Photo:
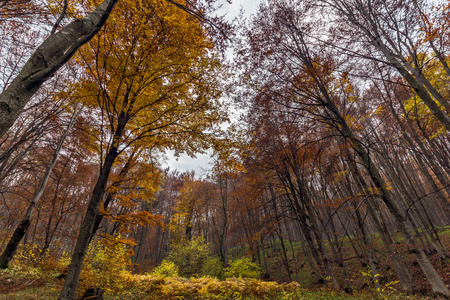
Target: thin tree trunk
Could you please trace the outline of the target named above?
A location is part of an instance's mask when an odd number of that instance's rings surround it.
[[[407,224],[407,219],[403,214],[387,188],[386,184],[361,141],[355,137],[352,131],[330,97],[326,88],[314,75],[311,75],[317,86],[323,98],[323,104],[326,109],[331,115],[333,120],[339,127],[339,131],[344,139],[348,141],[359,157],[371,178],[373,183],[380,193],[380,197],[385,204],[395,221],[398,228],[411,248],[411,252],[415,255],[416,259],[425,275],[432,287],[433,293],[450,296],[450,292],[422,249],[417,243]],[[307,67],[315,70],[310,60],[305,61]],[[450,119],[449,117],[448,129],[450,132]],[[431,99],[435,105],[434,100]]]
[[[362,8],[359,12],[370,24],[368,28],[360,23],[358,19],[359,17],[348,7],[336,7],[336,8],[346,15],[351,23],[370,39],[370,43],[380,51],[386,58],[391,66],[395,68],[412,88],[422,100],[424,104],[428,107],[431,112],[447,131],[450,131],[450,117],[439,107],[423,84],[423,79],[414,76],[418,74],[415,70],[415,75],[411,74],[403,63],[401,58],[393,53],[383,41],[381,37],[390,38],[383,34],[379,28],[373,16],[369,12]]]
[[[61,137],[53,154],[52,160],[43,176],[42,180],[39,187],[27,209],[27,210],[21,221],[15,230],[12,237],[8,243],[5,249],[0,258],[0,269],[6,269],[10,261],[16,252],[17,248],[28,229],[31,222],[32,214],[35,207],[37,203],[40,199],[46,187],[48,180],[53,169],[56,164],[60,151],[65,140],[74,125],[78,115],[82,110],[77,110],[79,111],[74,112],[71,118],[67,128]]]

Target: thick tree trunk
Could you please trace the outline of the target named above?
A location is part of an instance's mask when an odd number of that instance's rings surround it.
[[[117,128],[116,128],[112,142],[106,156],[98,178],[89,202],[87,210],[80,228],[80,230],[72,257],[65,283],[58,299],[71,300],[75,299],[84,258],[90,242],[99,212],[99,207],[104,196],[108,179],[114,163],[119,154],[118,147],[127,123],[129,119],[129,115],[123,111],[119,115]]]
[[[17,248],[28,229],[30,224],[30,218],[25,218],[19,223],[14,232],[13,235],[9,241],[1,257],[0,258],[0,269],[4,269],[8,268],[8,265],[10,261],[14,255],[17,249]]]
[[[103,209],[107,209],[113,200],[115,196],[117,193],[118,188],[121,182],[125,177],[130,169],[133,163],[136,153],[136,151],[133,151],[122,169],[119,174],[118,179],[118,180],[111,185],[111,188],[112,192],[108,193],[106,198],[103,203]],[[98,214],[95,221],[90,240],[91,241],[97,231],[100,227],[100,225],[103,219],[103,215],[102,214]]]
[[[104,0],[95,10],[82,19],[77,19],[65,26],[58,32],[50,36],[39,46],[26,63],[18,75],[4,91],[0,96],[0,137],[4,135],[13,124],[25,106],[33,95],[37,92],[41,85],[68,61],[82,45],[89,41],[100,29],[106,21],[111,11],[118,0]]]
[[[406,218],[402,213],[388,191],[385,183],[372,161],[369,155],[357,139],[353,137],[349,128],[344,125],[343,131],[350,140],[355,150],[360,157],[364,166],[366,167],[369,174],[376,187],[381,192],[381,198],[394,218],[399,229],[408,244],[411,248],[411,252],[415,255],[417,261],[432,287],[433,293],[450,296],[450,292],[423,251],[417,244],[414,237],[408,227]]]
[[[396,60],[394,55],[377,39],[373,42],[378,45],[383,53],[391,64],[395,67],[412,88],[422,100],[424,104],[428,107],[431,112],[436,118],[443,126],[449,133],[450,130],[450,118],[438,105],[431,96],[427,90],[419,80],[409,73],[407,69],[401,65],[401,63]]]
[[[75,299],[83,262],[93,231],[99,212],[99,207],[104,195],[108,178],[114,162],[118,155],[117,146],[113,145],[106,156],[105,161],[100,173],[89,203],[86,213],[81,226],[74,252],[70,263],[68,273],[63,288],[58,299],[71,300]]]

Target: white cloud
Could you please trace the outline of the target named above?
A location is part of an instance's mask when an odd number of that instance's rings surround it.
[[[211,170],[212,168],[213,161],[209,154],[196,154],[197,158],[192,158],[186,155],[181,155],[177,159],[174,155],[174,152],[169,150],[166,154],[167,160],[163,164],[163,168],[168,166],[172,170],[176,169],[182,172],[187,171],[195,171],[197,176],[201,176],[207,173],[207,171]]]
[[[197,154],[197,158],[192,158],[186,155],[180,155],[180,157],[176,158],[173,151],[167,151],[166,154],[167,160],[162,163],[164,168],[168,166],[172,170],[176,169],[182,172],[194,170],[197,176],[202,176],[212,169],[213,165],[213,160],[210,156],[210,154]],[[232,0],[231,5],[225,0],[223,0],[223,5],[221,9],[218,13],[220,15],[226,14],[226,19],[231,21],[240,14],[241,7],[244,11],[244,17],[248,18],[252,15],[256,14],[260,0]],[[230,117],[234,120],[238,118],[237,116],[239,113],[234,114]],[[228,126],[225,123],[224,126]]]

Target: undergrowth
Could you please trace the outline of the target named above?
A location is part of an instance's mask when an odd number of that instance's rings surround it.
[[[249,259],[242,258],[233,260],[228,267],[224,269],[222,280],[213,275],[221,261],[211,261],[205,260],[207,268],[203,266],[196,277],[179,277],[178,269],[173,262],[169,261],[157,268],[151,274],[133,274],[130,260],[132,253],[129,246],[121,240],[112,240],[101,243],[93,244],[89,250],[82,270],[78,296],[81,297],[88,288],[101,288],[104,292],[105,299],[168,299],[221,299],[225,300],[242,299],[254,300],[291,299],[319,299],[328,300],[349,299],[353,300],[360,299],[428,299],[417,296],[410,296],[399,293],[393,286],[398,282],[390,281],[383,283],[381,290],[374,289],[370,269],[361,270],[359,274],[360,280],[367,281],[368,288],[357,291],[353,290],[353,295],[333,289],[331,284],[314,285],[305,287],[296,282],[282,284],[272,281],[264,281],[256,278],[261,274],[260,268]],[[61,258],[57,260],[50,255],[40,256],[38,251],[35,247],[22,245],[8,269],[0,271],[0,300],[9,299],[25,300],[30,299],[56,299],[62,287],[64,279],[70,260],[67,256]]]

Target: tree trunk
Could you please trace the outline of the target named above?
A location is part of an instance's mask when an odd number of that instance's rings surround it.
[[[129,119],[128,113],[121,111],[118,118],[118,124],[113,137],[109,150],[106,155],[104,163],[101,170],[89,202],[87,210],[80,228],[80,230],[72,257],[67,276],[62,290],[58,299],[71,300],[75,299],[83,262],[88,247],[90,242],[99,212],[99,206],[104,196],[108,179],[113,165],[119,154],[118,147],[127,123]]]
[[[339,131],[344,139],[350,144],[361,160],[362,165],[365,167],[372,181],[379,192],[382,200],[395,220],[396,224],[406,241],[425,275],[432,287],[433,293],[450,296],[450,292],[420,246],[416,242],[415,238],[408,227],[406,218],[402,213],[400,209],[388,190],[387,186],[373,162],[368,152],[360,140],[356,138],[337,108],[329,96],[327,90],[323,84],[313,77],[323,97],[324,105],[326,109],[330,112],[333,119],[339,127]],[[313,65],[309,62],[310,68]]]
[[[30,219],[28,218],[24,218],[18,225],[15,230],[4,251],[1,257],[0,258],[0,269],[4,269],[8,268],[9,261],[11,260],[15,253],[17,249],[17,248],[28,229],[30,224]]]
[[[373,199],[366,199],[366,206],[372,218],[379,233],[383,243],[388,253],[388,255],[392,263],[394,269],[400,281],[403,290],[410,292],[414,292],[414,285],[413,278],[406,265],[403,259],[395,248],[394,242],[389,232],[387,227],[379,217],[378,218],[377,212],[373,204]],[[361,193],[365,193],[368,188],[365,184],[364,180],[358,170],[355,162],[350,157],[349,164],[349,168],[354,178]]]
[[[103,202],[103,209],[106,210],[109,206],[113,200],[116,194],[117,194],[118,188],[121,182],[125,177],[128,173],[133,163],[133,161],[136,155],[136,151],[133,151],[122,169],[119,174],[117,181],[112,184],[111,187],[112,192],[108,193],[106,198]],[[95,221],[90,240],[91,241],[97,231],[98,230],[103,219],[103,215],[102,214],[98,214]]]
[[[423,249],[418,246],[414,238],[407,225],[407,221],[388,191],[385,183],[372,161],[370,157],[358,140],[352,136],[350,129],[344,124],[343,132],[349,137],[354,148],[360,157],[364,166],[366,167],[369,174],[376,187],[381,192],[381,198],[394,218],[399,229],[408,244],[411,248],[411,252],[415,255],[416,259],[421,267],[432,287],[433,293],[450,296],[450,292],[423,251]]]
[[[407,67],[401,62],[402,58],[391,51],[385,43],[383,42],[382,37],[389,38],[387,35],[383,35],[384,32],[379,28],[375,20],[376,16],[372,15],[373,11],[368,11],[362,6],[358,8],[358,12],[356,14],[349,6],[341,7],[335,6],[339,11],[347,16],[348,20],[362,32],[369,39],[371,44],[381,52],[386,58],[391,66],[393,66],[401,75],[422,100],[436,118],[449,133],[450,129],[450,117],[439,106],[434,100],[424,85],[422,78],[416,77],[408,71]],[[368,21],[369,25],[367,26],[363,25],[359,20],[360,15]],[[417,75],[416,71],[413,72]]]
[[[36,193],[28,207],[27,211],[19,224],[15,230],[12,237],[8,243],[5,250],[0,258],[0,268],[3,269],[7,268],[9,262],[12,258],[18,247],[22,239],[26,233],[30,225],[33,211],[37,203],[41,197],[44,191],[51,173],[56,163],[61,149],[65,139],[71,130],[76,120],[78,115],[81,110],[74,112],[69,123],[67,128],[61,137],[53,154],[52,160],[45,173],[40,184],[39,188]]]
[[[11,127],[30,99],[39,89],[41,85],[65,64],[83,44],[87,43],[99,31],[106,21],[111,11],[118,0],[104,0],[95,10],[82,19],[77,19],[65,26],[57,33],[49,36],[36,50],[25,64],[17,76],[5,90],[0,95],[0,138]]]
[[[81,225],[80,230],[74,252],[71,259],[67,276],[62,290],[58,299],[71,300],[75,299],[83,262],[88,247],[99,211],[99,206],[103,198],[108,178],[113,164],[118,155],[117,146],[113,145],[106,156],[105,161],[100,173],[89,203],[85,216]]]

